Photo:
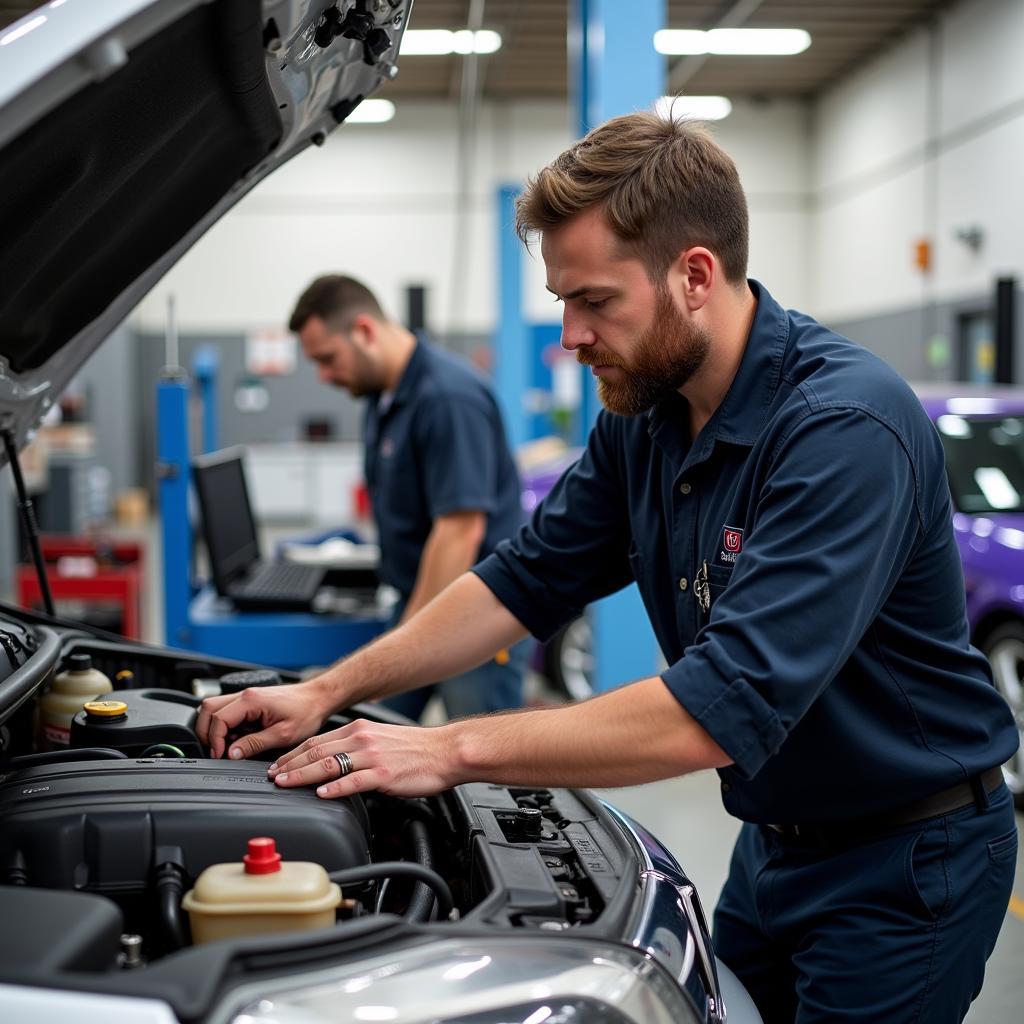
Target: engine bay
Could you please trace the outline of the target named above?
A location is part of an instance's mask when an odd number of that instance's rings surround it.
[[[334,922],[337,929],[374,919],[443,926],[451,921],[507,928],[572,929],[610,918],[624,879],[637,876],[633,852],[605,808],[578,792],[472,784],[429,799],[402,800],[374,794],[337,800],[320,800],[313,790],[282,790],[267,779],[266,764],[280,752],[267,751],[262,761],[210,760],[193,730],[202,697],[251,685],[288,685],[294,677],[129,642],[36,617],[40,622],[0,622],[7,665],[0,667],[0,902],[7,919],[25,922],[0,938],[0,979],[24,972],[84,972],[109,978],[188,955],[193,946],[185,897],[212,866],[242,862],[251,839],[270,837],[283,861],[317,864],[342,888]],[[55,679],[77,662],[113,681],[95,708],[74,711],[64,746],[44,721]],[[330,717],[324,727],[337,727],[357,716],[402,721],[383,709],[367,705]],[[291,933],[282,942],[307,941]]]

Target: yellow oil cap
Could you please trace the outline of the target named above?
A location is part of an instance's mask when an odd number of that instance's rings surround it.
[[[89,716],[108,718],[122,716],[126,714],[128,708],[126,703],[116,700],[100,700],[98,701],[90,701],[84,704],[83,708]]]

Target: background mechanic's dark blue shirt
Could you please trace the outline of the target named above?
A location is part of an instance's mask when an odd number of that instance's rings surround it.
[[[910,388],[883,361],[800,313],[784,311],[760,284],[750,283],[759,304],[742,363],[725,400],[691,445],[686,401],[675,394],[646,415],[628,418],[601,412],[581,460],[566,473],[520,533],[474,570],[504,604],[533,634],[545,639],[589,603],[636,580],[669,667],[661,676],[673,694],[736,763],[720,772],[724,803],[731,813],[750,822],[806,823],[871,815],[938,791],[1007,759],[1018,743],[1009,709],[993,687],[986,660],[969,645],[963,577],[954,537],[941,441]],[[706,561],[710,585],[711,611],[702,611],[693,581]]]
[[[419,339],[389,405],[382,416],[377,401],[369,401],[365,421],[365,474],[381,545],[380,577],[407,598],[413,589],[424,545],[436,517],[462,511],[483,511],[486,515],[486,534],[480,550],[480,558],[492,552],[499,541],[512,535],[522,523],[519,477],[508,446],[499,408],[485,381],[467,364]]]

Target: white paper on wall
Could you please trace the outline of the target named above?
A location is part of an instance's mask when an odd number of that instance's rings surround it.
[[[247,372],[255,376],[280,376],[289,375],[295,372],[297,361],[297,346],[295,336],[283,328],[269,328],[250,332],[246,336],[245,360]]]

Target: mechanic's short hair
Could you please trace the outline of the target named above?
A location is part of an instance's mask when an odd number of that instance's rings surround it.
[[[718,257],[728,281],[737,285],[745,282],[748,256],[748,216],[746,200],[734,162],[713,140],[702,124],[642,111],[612,119],[589,132],[531,179],[516,204],[516,229],[525,243],[532,235],[556,228],[577,214],[596,205],[602,206],[609,227],[641,259],[652,282],[660,282],[679,252],[694,245],[704,245]]]
[[[368,314],[380,320],[386,319],[378,300],[370,289],[356,279],[342,275],[326,275],[318,278],[311,283],[299,298],[289,320],[289,331],[300,332],[310,318],[316,316],[335,329],[344,329],[357,314]]]

